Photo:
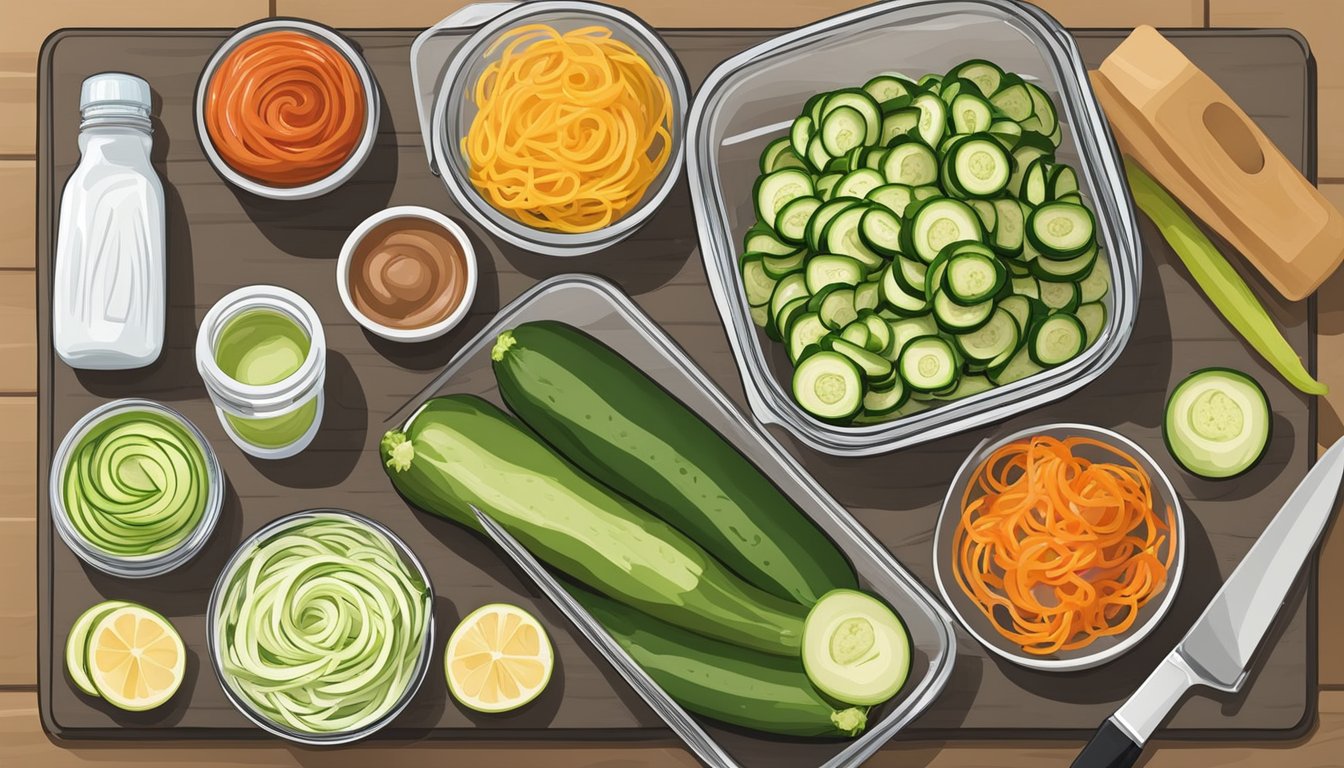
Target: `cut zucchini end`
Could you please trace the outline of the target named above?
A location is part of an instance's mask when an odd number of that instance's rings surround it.
[[[839,589],[824,594],[810,611],[805,622],[802,655],[805,670],[809,678],[820,691],[842,702],[862,706],[872,706],[885,702],[901,690],[907,678],[910,665],[910,642],[904,624],[887,605],[869,594],[855,590]]]

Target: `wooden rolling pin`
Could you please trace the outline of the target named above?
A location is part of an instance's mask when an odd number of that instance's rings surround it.
[[[1306,180],[1230,97],[1154,28],[1141,25],[1092,74],[1093,86],[1112,126],[1121,151],[1138,162],[1193,213],[1230,242],[1283,296],[1296,301],[1310,296],[1344,259],[1344,217]]]

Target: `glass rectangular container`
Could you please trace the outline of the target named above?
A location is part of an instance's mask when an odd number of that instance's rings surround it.
[[[752,411],[762,423],[780,425],[812,448],[835,455],[870,455],[906,447],[977,427],[1067,396],[1104,372],[1121,355],[1136,317],[1141,274],[1139,238],[1121,161],[1073,39],[1056,21],[1035,7],[1006,0],[898,0],[864,7],[782,35],[728,59],[711,73],[699,90],[689,117],[687,150],[689,182],[699,230],[700,250]],[[943,72],[972,57],[986,59],[1042,87],[1057,103],[1063,136],[1056,156],[1077,169],[1082,195],[1096,214],[1098,240],[1111,271],[1111,289],[1106,296],[1107,324],[1096,343],[1070,362],[1017,382],[889,422],[858,426],[835,425],[814,418],[797,406],[789,393],[792,367],[783,345],[771,341],[751,321],[738,266],[743,235],[755,220],[752,191],[761,151],[774,138],[784,135],[808,98],[818,92],[860,85],[879,72],[896,70],[912,77]]]
[[[870,710],[868,729],[853,741],[813,741],[763,735],[697,718],[717,744],[741,766],[853,766],[863,761],[928,707],[940,693],[951,673],[956,643],[949,615],[921,585],[765,431],[740,413],[727,397],[656,324],[616,287],[603,279],[581,275],[562,275],[539,283],[502,310],[426,388],[389,419],[389,423],[402,423],[429,397],[455,393],[475,394],[502,407],[489,355],[499,333],[531,320],[557,320],[573,325],[613,348],[701,417],[771,479],[837,545],[855,567],[861,586],[884,599],[902,619],[911,639],[911,669],[905,686],[895,698]]]

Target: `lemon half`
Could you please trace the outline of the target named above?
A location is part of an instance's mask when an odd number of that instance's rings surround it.
[[[464,618],[449,638],[445,654],[445,673],[450,692],[463,705],[478,712],[495,713],[516,709],[535,699],[547,685],[554,667],[554,652],[547,633],[535,617],[517,606],[495,603],[480,607]]]

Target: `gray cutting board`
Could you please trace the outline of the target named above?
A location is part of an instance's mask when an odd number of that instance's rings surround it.
[[[477,716],[454,705],[435,671],[408,711],[379,737],[500,738],[668,738],[658,721],[484,542],[451,525],[413,512],[392,492],[371,449],[386,427],[383,420],[414,395],[495,310],[540,279],[572,270],[600,274],[622,285],[741,406],[742,390],[704,275],[684,181],[642,232],[606,253],[567,261],[543,257],[496,243],[461,215],[425,163],[409,79],[408,54],[414,31],[358,31],[350,34],[363,48],[386,99],[374,155],[353,182],[317,201],[283,203],[252,198],[225,185],[206,162],[192,129],[191,99],[200,70],[226,30],[66,30],[53,35],[42,52],[40,78],[39,304],[40,394],[39,650],[41,714],[48,730],[64,738],[261,737],[227,703],[205,657],[203,615],[208,593],[224,560],[244,535],[277,516],[318,505],[350,508],[385,522],[420,554],[436,586],[438,625],[445,630],[470,608],[495,599],[536,606],[553,631],[560,666],[550,687],[535,704],[510,717]],[[1013,419],[1012,427],[1072,419],[1116,427],[1148,449],[1168,469],[1190,512],[1186,578],[1171,616],[1133,653],[1102,669],[1066,675],[1024,671],[991,658],[964,634],[948,689],[906,737],[1073,736],[1094,727],[1173,644],[1307,469],[1314,451],[1314,407],[1286,387],[1231,335],[1145,220],[1145,272],[1140,318],[1125,354],[1108,374],[1066,400]],[[145,75],[156,93],[155,160],[167,192],[170,306],[164,354],[148,372],[79,373],[52,362],[48,306],[56,214],[61,187],[77,161],[78,89],[85,76],[112,68]],[[142,582],[113,579],[88,570],[52,535],[45,489],[53,445],[87,409],[123,395],[163,400],[193,419],[217,448],[230,486],[219,530],[205,552],[181,572]],[[324,320],[329,348],[326,421],[314,445],[296,459],[272,463],[245,458],[223,435],[194,369],[192,347],[199,321],[214,301],[239,285],[259,282],[281,284],[307,295]],[[410,348],[364,334],[342,309],[334,283],[334,260],[347,233],[361,218],[391,204],[423,204],[444,211],[468,227],[483,258],[480,291],[470,319],[439,342]],[[81,610],[103,597],[132,598],[163,610],[178,625],[189,647],[188,680],[168,708],[138,715],[121,714],[75,691],[61,668],[61,643]],[[813,453],[777,432],[788,449],[931,589],[931,535],[942,493],[963,457],[993,427],[881,457],[844,460]],[[1198,481],[1177,471],[1161,446],[1158,427],[1165,391],[1189,370],[1214,363],[1246,369],[1265,384],[1276,415],[1267,459],[1241,479],[1219,483]],[[1228,90],[1301,168],[1314,173],[1314,68],[1300,39],[1286,32],[1174,32],[1176,43]],[[1294,597],[1268,653],[1239,697],[1191,697],[1171,720],[1169,735],[1204,738],[1291,737],[1313,720],[1316,697],[1314,596]],[[666,33],[695,83],[722,59],[774,34],[768,31],[683,30]],[[1290,305],[1259,289],[1296,348],[1312,355],[1313,305]],[[1086,60],[1094,67],[1124,35],[1090,30],[1078,35]]]

